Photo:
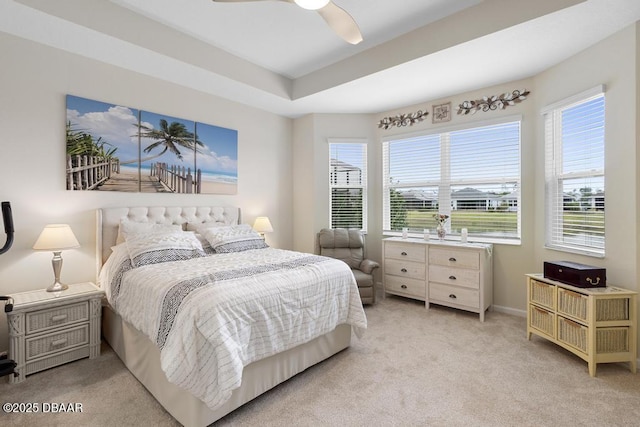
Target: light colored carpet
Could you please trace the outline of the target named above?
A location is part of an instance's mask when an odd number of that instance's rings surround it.
[[[418,302],[389,296],[366,311],[370,327],[362,339],[353,338],[351,347],[326,361],[309,369],[244,406],[216,423],[221,426],[527,426],[640,426],[640,375],[631,375],[626,364],[599,364],[596,378],[589,377],[586,362],[560,348],[537,337],[527,342],[525,319],[494,312],[488,313],[484,323],[479,322],[477,315],[437,306],[428,311]],[[30,376],[24,383],[11,385],[0,379],[1,402],[43,402],[83,403],[83,414],[0,414],[0,426],[172,426],[177,424],[130,374],[107,345],[103,345],[102,355],[96,360],[85,359]]]

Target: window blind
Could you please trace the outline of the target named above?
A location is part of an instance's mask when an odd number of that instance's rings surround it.
[[[367,200],[366,196],[367,170],[367,144],[360,142],[329,142],[330,157],[329,167],[330,189],[330,228],[351,228],[360,229],[366,232],[366,212]]]
[[[453,130],[446,132],[393,139],[383,142],[384,194],[384,230],[392,233],[407,227],[411,231],[422,233],[423,228],[434,229],[437,224],[432,214],[439,213],[449,215],[448,232],[456,236],[463,227],[476,239],[520,239],[520,119],[500,123]]]
[[[544,111],[545,115],[546,246],[553,249],[603,257],[605,249],[605,172],[604,164],[605,148],[605,97],[601,87],[583,94],[581,99],[572,98],[565,103],[560,102]]]

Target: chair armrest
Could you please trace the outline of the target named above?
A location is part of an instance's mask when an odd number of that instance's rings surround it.
[[[379,267],[379,264],[376,262],[368,259],[364,259],[361,263],[359,269],[366,274],[372,274],[372,273],[375,269]]]

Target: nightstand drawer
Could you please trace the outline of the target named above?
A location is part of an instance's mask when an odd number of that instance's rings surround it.
[[[469,270],[457,268],[453,268],[435,265],[429,265],[429,281],[460,286],[468,288],[479,289],[479,280],[480,278],[478,270]]]
[[[89,323],[72,328],[70,328],[60,332],[26,339],[26,361],[68,349],[74,347],[84,345],[88,345],[89,341]]]
[[[480,253],[464,250],[431,248],[429,250],[429,264],[431,265],[435,264],[445,266],[465,268],[476,269],[480,269]]]
[[[82,302],[61,307],[37,311],[26,314],[26,334],[31,334],[83,321],[88,321],[89,317],[89,306],[87,301]]]

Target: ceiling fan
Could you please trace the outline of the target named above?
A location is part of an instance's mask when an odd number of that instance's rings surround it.
[[[335,4],[332,0],[276,0],[296,4],[304,9],[317,11],[332,29],[342,38],[349,43],[354,44],[360,43],[363,39],[357,24],[351,15],[343,9]],[[277,1],[275,0],[212,0],[215,2],[238,2],[261,1]]]

